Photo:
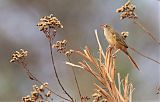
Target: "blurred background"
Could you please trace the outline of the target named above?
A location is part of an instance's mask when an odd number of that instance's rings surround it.
[[[30,70],[38,77],[41,81],[49,83],[49,87],[59,94],[65,96],[58,84],[52,69],[48,42],[43,33],[39,31],[36,25],[41,17],[48,15],[53,14],[60,20],[64,27],[64,29],[59,30],[56,36],[55,41],[65,39],[69,42],[70,49],[81,50],[87,45],[91,49],[93,54],[97,55],[98,48],[94,33],[94,29],[98,29],[99,37],[104,49],[107,47],[107,43],[105,39],[102,31],[100,28],[100,24],[106,23],[111,25],[119,32],[125,31],[129,31],[129,36],[127,39],[127,44],[133,47],[141,52],[146,55],[150,57],[160,61],[160,52],[159,45],[152,40],[147,34],[130,20],[119,20],[119,14],[116,13],[115,10],[123,5],[127,0],[0,0],[0,69],[0,102],[19,102],[22,96],[28,95],[32,89],[32,85],[36,83],[30,80],[29,80],[27,76],[21,67],[21,66],[9,62],[11,58],[11,53],[22,48],[29,51],[28,61]],[[135,70],[132,65],[129,61],[127,57],[122,53],[118,53],[117,69],[125,76],[128,72],[130,75],[130,80],[133,84],[135,88],[133,96],[133,102],[160,102],[160,95],[156,94],[158,85],[160,88],[160,66],[156,63],[149,60],[141,56],[130,50],[129,51],[140,67],[141,71]],[[156,38],[159,38],[159,34],[160,4],[158,0],[133,0],[133,2],[136,6],[136,14],[138,15],[139,19],[138,19],[149,31],[153,33]],[[57,53],[55,49],[54,53],[54,57],[59,76],[66,90],[74,97],[78,99],[78,93],[76,89],[72,71],[65,63],[66,59],[64,55]],[[84,71],[80,69],[76,69],[76,75],[77,75],[82,95],[90,97],[94,91],[94,87],[93,83],[96,82],[91,75]],[[62,100],[53,95],[53,99],[57,102]],[[73,55],[72,60],[77,60]]]

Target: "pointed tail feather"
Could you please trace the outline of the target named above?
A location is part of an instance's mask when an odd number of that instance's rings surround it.
[[[134,60],[133,59],[128,52],[126,53],[133,65],[139,70],[140,70],[138,66]]]

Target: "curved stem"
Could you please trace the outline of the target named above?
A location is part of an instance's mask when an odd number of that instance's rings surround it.
[[[59,84],[64,92],[72,101],[73,102],[74,102],[73,98],[70,96],[64,88],[60,81],[60,80],[58,76],[56,68],[54,62],[53,54],[52,45],[52,40],[50,38],[49,41],[50,51],[52,63],[56,77]]]
[[[145,55],[138,51],[134,48],[129,46],[130,49],[140,55],[144,57],[157,63],[160,64],[160,62],[155,60],[156,59],[153,59]]]
[[[136,20],[132,21],[136,24],[144,31],[157,43],[160,45],[160,41],[155,37],[154,37],[152,33],[145,28],[141,23]]]
[[[71,66],[72,68],[72,72],[73,70],[74,77],[78,91],[80,98],[81,102],[83,102],[82,97],[80,90],[80,89],[76,75],[74,68]],[[71,61],[69,57],[67,57],[69,61],[70,63]]]
[[[25,63],[21,62],[23,66],[23,67],[30,79],[35,81],[42,85],[43,85],[43,83],[31,73],[29,69],[27,68]],[[61,98],[67,101],[72,102],[72,101],[59,95],[49,88],[47,86],[46,89],[47,89],[54,94],[60,98]]]

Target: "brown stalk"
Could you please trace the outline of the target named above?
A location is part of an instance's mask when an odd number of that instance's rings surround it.
[[[134,48],[129,46],[130,49],[140,55],[144,57],[157,63],[160,64],[160,62],[155,60],[155,59],[149,57],[138,51]]]
[[[149,35],[152,39],[153,40],[160,45],[160,41],[157,39],[156,38],[151,32],[144,27],[141,23],[136,20],[133,20],[133,22],[137,25],[145,32]]]
[[[83,51],[85,52],[83,53],[79,51],[75,51],[75,52],[85,58],[92,63],[93,63],[94,66],[98,67],[98,63],[93,57],[89,51],[89,48],[88,47],[84,47],[87,48]]]
[[[78,91],[81,102],[83,102],[81,93],[80,89],[76,75],[75,71],[73,67],[74,66],[71,66],[72,68],[73,73],[76,84]],[[71,61],[69,57],[67,57],[69,61],[70,63]]]
[[[54,70],[57,80],[60,86],[64,92],[72,101],[73,102],[74,102],[73,98],[70,96],[61,83],[59,78],[57,72],[54,62],[53,54],[52,45],[52,39],[49,39],[49,45],[50,49],[51,59]]]
[[[128,100],[127,97],[128,99],[128,73],[124,81],[124,98]]]
[[[25,63],[21,62],[21,63],[23,67],[23,68],[27,74],[30,79],[35,81],[42,85],[44,84],[36,77],[32,74],[28,68],[27,68]],[[52,90],[50,88],[46,87],[48,90],[60,98],[61,98],[67,101],[72,102],[72,101],[59,95]]]

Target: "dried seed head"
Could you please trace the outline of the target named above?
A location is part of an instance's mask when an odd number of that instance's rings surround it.
[[[32,92],[31,90],[31,95],[27,95],[26,97],[22,97],[22,102],[44,102],[42,100],[46,99],[48,100],[45,100],[45,102],[50,101],[48,99],[51,95],[51,91],[48,91],[46,94],[46,88],[48,87],[48,83],[44,83],[44,84],[39,86],[35,85],[32,86],[33,88]]]
[[[67,42],[66,40],[60,40],[62,41],[57,41],[56,43],[52,45],[52,48],[56,48],[57,50],[57,52],[64,53],[66,52],[66,48]]]
[[[55,36],[56,34],[57,28],[63,28],[63,26],[59,20],[55,17],[54,18],[53,14],[48,15],[50,16],[45,16],[40,19],[40,23],[39,21],[37,25],[38,26],[40,31],[43,31],[47,38],[51,38]]]
[[[48,87],[48,83],[44,83],[43,85],[46,89]]]
[[[132,4],[130,0],[127,2],[121,7],[116,10],[117,13],[122,13],[120,16],[121,21],[122,20],[126,18],[133,19],[137,19],[138,17],[135,13],[136,6]]]
[[[156,91],[156,94],[160,94],[160,87],[159,85],[156,89],[157,93]]]
[[[124,4],[124,7],[128,7],[131,3],[131,1],[130,0],[128,1]]]
[[[94,93],[93,95],[92,93],[92,97],[101,97],[102,95],[98,93]]]
[[[37,91],[33,91],[32,93],[31,91],[31,96],[37,96],[38,94],[38,92]]]
[[[37,85],[33,85],[32,87],[34,90],[36,86],[37,88]]]
[[[86,102],[87,101],[91,99],[87,96],[82,96],[81,99],[82,100]]]
[[[121,32],[121,37],[122,35],[123,39],[125,39],[129,36],[129,32]]]
[[[54,14],[49,15],[51,16],[45,16],[41,18],[39,23],[36,25],[38,26],[40,31],[47,30],[49,30],[46,28],[50,27],[48,28],[55,28],[53,29],[59,28],[63,28],[63,26],[57,18],[52,15]]]
[[[30,95],[25,96],[27,97],[22,97],[22,102],[32,102],[31,99]]]
[[[100,102],[100,101],[102,97],[102,95],[98,92],[100,90],[96,90],[98,91],[96,92],[93,94],[92,95],[93,99],[94,98],[93,102]]]
[[[57,41],[56,43],[52,45],[52,48],[56,48],[58,50],[56,51],[64,54],[68,57],[75,51],[71,49],[67,51],[66,48],[67,50],[67,41],[65,40],[60,40],[62,41]]]
[[[65,52],[65,55],[69,57],[70,55],[71,57],[71,54],[75,51],[73,50],[69,49],[71,50]]]
[[[41,85],[39,88],[40,92],[44,92],[44,85]]]
[[[104,99],[100,100],[100,102],[108,102],[107,99],[102,98]]]
[[[51,95],[51,91],[48,91],[46,95],[46,97],[50,97]]]
[[[28,51],[26,51],[22,49],[19,50],[21,51],[14,51],[16,52],[12,54],[12,60],[11,58],[10,62],[16,62],[23,61],[28,55]]]

